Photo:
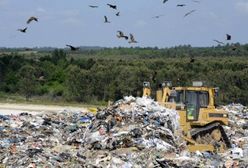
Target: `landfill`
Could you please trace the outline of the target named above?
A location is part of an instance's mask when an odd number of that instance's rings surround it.
[[[146,168],[161,167],[163,168],[172,167],[248,167],[248,108],[239,104],[232,104],[223,107],[229,114],[230,124],[224,128],[232,143],[232,148],[223,153],[197,152],[191,153],[187,151],[186,143],[181,137],[179,118],[177,111],[163,107],[153,100],[145,97],[136,97],[129,96],[117,101],[110,106],[103,109],[99,109],[96,116],[89,112],[71,111],[66,110],[53,113],[46,113],[34,115],[24,112],[18,115],[0,115],[0,168],[8,167],[33,168],[45,167],[48,168],[52,167],[99,168]]]

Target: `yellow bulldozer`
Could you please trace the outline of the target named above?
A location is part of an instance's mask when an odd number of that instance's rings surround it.
[[[179,86],[177,87],[172,87],[172,83],[170,81],[166,81],[161,84],[156,92],[156,101],[160,104],[166,107],[171,109],[175,109],[179,114],[180,118],[180,124],[182,131],[182,137],[186,140],[189,152],[199,151],[203,151],[222,152],[232,146],[224,130],[223,125],[228,125],[228,113],[222,109],[216,108],[215,103],[215,99],[219,89],[217,88],[204,86],[204,83],[200,81],[194,81],[192,86],[184,87]],[[152,93],[151,87],[149,82],[143,82],[143,96],[151,97]]]

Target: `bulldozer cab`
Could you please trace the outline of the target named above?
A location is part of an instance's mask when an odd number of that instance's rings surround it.
[[[209,104],[209,94],[207,91],[189,90],[188,89],[188,88],[181,89],[174,89],[171,93],[168,99],[168,102],[175,102],[177,111],[178,110],[185,110],[186,112],[187,120],[190,121],[196,121],[198,120],[200,108],[207,108]]]

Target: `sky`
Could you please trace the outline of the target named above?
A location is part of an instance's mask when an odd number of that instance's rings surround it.
[[[90,46],[113,47],[157,47],[161,48],[182,45],[188,45],[200,47],[217,45],[214,39],[225,42],[246,44],[248,40],[248,0],[169,0],[165,3],[160,0],[0,0],[0,47],[55,47],[64,48],[66,44],[70,44],[74,46]],[[118,30],[122,31],[126,34],[132,33],[138,43],[136,44],[129,44],[126,40],[117,38],[116,35]],[[26,22],[30,16],[38,17],[39,21],[26,24]],[[16,29],[28,27],[27,32],[23,34]],[[117,5],[117,10],[111,9],[106,3]],[[226,41],[226,34],[232,35],[232,41]],[[195,9],[196,11],[184,18],[185,13]],[[104,23],[104,16],[107,16],[111,23]],[[99,8],[90,8],[89,5],[97,5]],[[177,7],[177,4],[187,4],[183,7]],[[156,19],[152,17],[162,15],[160,18]],[[120,16],[114,15],[120,11]]]

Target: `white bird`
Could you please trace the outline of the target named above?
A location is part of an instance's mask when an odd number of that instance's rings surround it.
[[[133,35],[130,33],[130,41],[127,43],[138,43],[135,39]]]

